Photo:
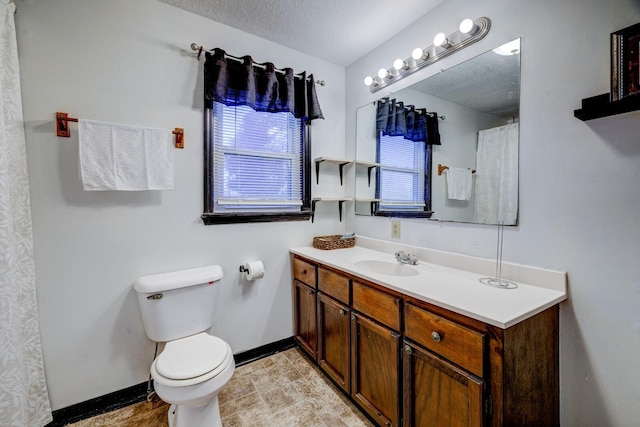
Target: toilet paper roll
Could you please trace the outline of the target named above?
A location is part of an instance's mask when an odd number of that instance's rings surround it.
[[[245,276],[247,280],[252,281],[263,277],[265,270],[264,266],[262,261],[255,261],[247,262],[244,267]]]

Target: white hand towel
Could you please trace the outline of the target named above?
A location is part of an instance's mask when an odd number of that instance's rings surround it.
[[[472,172],[470,169],[462,168],[451,168],[451,167],[446,170],[447,180],[447,193],[449,199],[458,200],[470,200],[472,189]]]
[[[119,124],[83,119],[78,119],[79,137],[79,157],[80,175],[84,189],[88,191],[109,190],[137,191],[142,190],[172,190],[174,185],[172,135],[171,130],[149,128],[131,125]]]

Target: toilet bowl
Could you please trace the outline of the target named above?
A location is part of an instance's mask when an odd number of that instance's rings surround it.
[[[219,338],[205,333],[200,333],[196,335],[172,341],[167,343],[164,350],[154,361],[151,367],[151,373],[157,395],[164,401],[171,404],[168,417],[170,427],[222,427],[219,411],[218,393],[232,376],[235,369],[235,364],[231,349],[228,344]]]

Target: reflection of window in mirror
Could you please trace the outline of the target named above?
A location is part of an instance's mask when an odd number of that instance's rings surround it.
[[[374,211],[374,215],[391,216],[425,216],[430,214],[430,184],[429,180],[431,164],[431,147],[422,141],[413,141],[400,136],[388,136],[379,131],[377,141],[378,164],[380,164],[376,187],[377,191],[376,198],[381,200]]]
[[[413,105],[407,105],[395,99],[384,98],[376,102],[376,163],[380,166],[376,175],[375,198],[376,202],[372,205],[373,214],[381,216],[396,216],[429,217],[431,193],[430,181],[431,157],[431,144],[440,144],[440,137],[437,122],[437,113],[428,112],[423,108],[417,108]]]

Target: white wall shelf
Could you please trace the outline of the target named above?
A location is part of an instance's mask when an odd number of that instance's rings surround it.
[[[319,176],[320,164],[324,162],[333,164],[337,164],[339,166],[340,180],[341,185],[343,185],[343,174],[344,166],[353,163],[353,161],[349,160],[334,158],[323,157],[319,157],[315,159],[314,158],[317,184],[319,184]]]
[[[338,202],[339,215],[340,223],[342,220],[343,204],[348,201],[353,201],[353,198],[337,197],[317,197],[312,199],[312,213],[311,218],[312,222],[314,221],[315,211],[317,202]]]
[[[357,168],[358,167],[362,167],[367,168],[368,183],[368,187],[372,186],[371,185],[371,174],[372,170],[376,168],[381,166],[381,163],[356,161],[355,163]]]

